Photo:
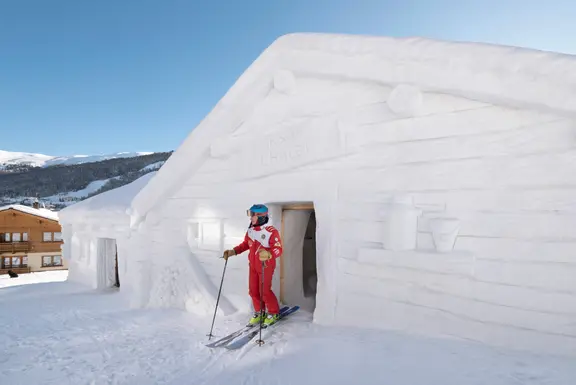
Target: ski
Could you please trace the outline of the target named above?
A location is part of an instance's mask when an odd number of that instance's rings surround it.
[[[238,338],[229,343],[224,345],[225,348],[229,350],[235,350],[241,348],[254,338],[259,332],[259,328],[248,331]],[[263,326],[262,329],[265,330],[271,329],[284,319],[299,309],[299,306],[293,306],[287,310],[279,313],[279,318],[277,322],[267,327]]]
[[[245,333],[251,330],[254,326],[258,326],[258,324],[254,325],[246,325],[240,329],[237,330],[217,340],[207,344],[204,346],[211,348],[219,347],[224,345]],[[290,308],[289,306],[285,306],[280,310],[280,314],[289,310]]]

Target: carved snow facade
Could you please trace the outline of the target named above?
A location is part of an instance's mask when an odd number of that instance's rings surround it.
[[[318,284],[314,317],[315,322],[390,329],[443,337],[453,337],[501,346],[576,355],[576,146],[576,104],[565,101],[574,96],[576,59],[527,51],[511,52],[509,48],[418,40],[310,35],[292,35],[278,40],[256,61],[132,202],[130,253],[126,274],[134,284],[126,289],[137,306],[176,306],[208,315],[213,309],[222,272],[221,251],[240,243],[247,227],[246,209],[254,203],[265,203],[272,208],[272,223],[280,229],[283,205],[312,202],[317,222],[315,237]],[[249,310],[247,258],[238,256],[230,260],[221,303],[222,314]],[[568,80],[555,83],[554,71],[562,71]],[[535,69],[525,60],[531,54],[541,65]],[[553,91],[546,97],[530,89]]]

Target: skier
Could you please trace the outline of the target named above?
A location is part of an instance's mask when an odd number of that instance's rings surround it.
[[[263,322],[267,327],[278,320],[279,304],[276,296],[272,290],[272,279],[276,265],[276,260],[282,253],[281,239],[278,230],[273,226],[264,226],[269,222],[268,208],[261,204],[255,204],[248,210],[247,214],[252,219],[242,243],[230,250],[224,251],[223,258],[227,260],[231,256],[243,253],[244,251],[249,250],[249,294],[253,302],[254,316],[249,320],[249,324],[254,325]],[[262,267],[264,263],[264,274],[263,293],[260,293],[262,284]],[[264,309],[261,308],[261,300],[265,303]]]

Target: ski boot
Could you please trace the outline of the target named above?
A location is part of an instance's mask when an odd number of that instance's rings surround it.
[[[265,320],[264,321],[264,326],[266,327],[271,325],[277,322],[279,318],[279,315],[277,314],[268,314]]]
[[[251,326],[259,324],[261,321],[265,319],[266,315],[265,313],[258,312],[254,312],[253,317],[249,320],[248,325],[249,326]]]

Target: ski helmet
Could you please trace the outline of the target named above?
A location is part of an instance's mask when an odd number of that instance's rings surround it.
[[[251,217],[255,215],[258,217],[257,226],[261,226],[267,223],[269,219],[268,214],[268,207],[262,204],[254,204],[248,211],[247,209],[247,214],[250,218]]]

